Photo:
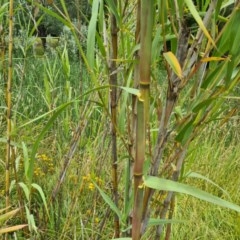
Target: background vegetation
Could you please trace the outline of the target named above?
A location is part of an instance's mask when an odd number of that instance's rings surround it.
[[[222,0],[191,1],[131,0],[19,1],[0,0],[0,104],[1,108],[0,121],[0,173],[2,177],[0,181],[0,238],[5,239],[190,239],[239,239],[240,216],[239,171],[239,91],[240,35],[239,31],[240,7],[238,1]]]

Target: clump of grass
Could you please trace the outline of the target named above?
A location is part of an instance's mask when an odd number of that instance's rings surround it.
[[[229,132],[233,130],[225,126],[218,128],[215,124],[193,142],[191,144],[184,168],[183,179],[181,180],[188,183],[188,184],[196,186],[224,199],[240,204],[239,197],[239,188],[240,182],[238,174],[240,167],[239,159],[240,155],[239,146],[240,148],[239,142],[232,139],[231,145],[227,144]],[[173,239],[195,239],[199,238],[204,239],[217,239],[221,240],[228,239],[238,239],[240,222],[239,214],[201,201],[184,195],[177,195],[177,206],[175,210],[175,218],[186,220],[186,223],[180,224],[176,224],[173,231]],[[187,174],[189,171],[196,172],[206,177],[221,187],[227,192],[224,192],[204,179],[188,178]],[[209,134],[211,131],[211,137]]]

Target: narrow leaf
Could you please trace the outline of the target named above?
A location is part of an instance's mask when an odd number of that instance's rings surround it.
[[[230,59],[227,57],[205,57],[207,58],[203,58],[202,57],[201,62],[205,62],[218,61],[225,61]]]
[[[205,35],[213,45],[214,46],[215,46],[215,42],[214,41],[211,37],[204,24],[197,10],[196,9],[195,5],[194,5],[192,0],[185,0],[185,2],[194,19],[195,19],[199,26],[201,30],[202,30]]]
[[[45,7],[41,4],[35,3],[36,5],[48,15],[53,17],[54,18],[55,18],[61,22],[66,26],[70,28],[72,28],[72,26],[71,22],[68,21],[60,16],[60,15],[46,7]]]
[[[114,1],[112,0],[106,0],[107,3],[109,7],[109,12],[110,10],[111,14],[112,12],[115,17],[118,25],[120,24],[120,17],[117,10],[117,7]]]
[[[50,220],[50,218],[49,211],[48,211],[46,199],[45,195],[41,187],[37,184],[33,183],[32,186],[33,188],[37,189],[41,197],[45,207],[45,209]]]
[[[190,120],[181,130],[178,134],[175,139],[177,139],[175,140],[182,143],[182,145],[186,145],[185,144],[189,138],[193,130],[193,120]]]
[[[197,198],[214,204],[219,206],[224,207],[240,212],[240,206],[237,205],[228,201],[224,200],[204,191],[186,184],[181,183],[170,180],[155,177],[151,176],[149,176],[144,179],[144,183],[146,187],[152,188],[157,190],[170,191],[187,194]]]
[[[118,215],[119,219],[121,219],[121,213],[120,211],[115,204],[111,199],[105,192],[101,190],[95,182],[93,182],[95,186],[96,187],[103,198],[104,200],[114,212]]]
[[[198,173],[194,172],[189,172],[191,173],[187,173],[187,177],[196,178],[204,180],[215,186],[219,189],[231,200],[231,198],[227,191],[226,191],[217,184],[208,178]]]
[[[210,104],[216,99],[214,98],[211,98],[204,100],[195,106],[192,110],[195,114],[196,113],[202,109],[202,108],[210,106]]]
[[[19,184],[19,185],[23,190],[25,194],[27,200],[29,201],[30,199],[30,192],[26,184],[22,182],[17,183]]]
[[[94,67],[94,63],[95,49],[95,45],[96,27],[98,14],[99,0],[93,0],[92,9],[91,19],[89,25],[88,29],[87,44],[87,58],[89,66],[92,70]]]
[[[28,151],[27,147],[24,142],[22,142],[22,146],[24,159],[24,169],[25,177],[28,178],[28,175],[27,175],[29,167],[29,160]]]

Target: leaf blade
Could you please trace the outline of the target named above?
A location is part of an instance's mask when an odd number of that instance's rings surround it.
[[[170,191],[187,194],[197,198],[214,204],[219,206],[228,208],[235,211],[240,212],[240,206],[237,205],[228,201],[224,200],[204,191],[186,184],[181,183],[170,180],[155,177],[151,176],[149,176],[143,180],[146,187],[152,188],[157,190]]]
[[[185,2],[194,19],[195,19],[198,24],[200,28],[208,39],[213,45],[214,46],[215,46],[215,42],[214,41],[210,35],[203,22],[197,10],[196,9],[195,5],[193,4],[192,0],[185,0]]]

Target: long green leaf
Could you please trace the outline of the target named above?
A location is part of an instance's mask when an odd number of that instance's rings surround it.
[[[87,44],[87,58],[89,66],[92,70],[94,68],[94,64],[95,48],[95,47],[96,27],[98,15],[99,1],[100,0],[93,0],[92,9],[92,13],[91,18],[88,29]]]
[[[114,212],[118,215],[119,219],[121,219],[121,213],[120,211],[115,204],[107,194],[100,188],[98,186],[95,182],[93,182],[95,186],[96,187],[103,198],[104,200]]]
[[[188,177],[200,179],[204,180],[215,186],[219,189],[231,200],[231,198],[227,191],[226,191],[217,184],[208,178],[198,173],[194,172],[190,172],[186,174],[186,177]]]
[[[37,190],[39,193],[41,197],[44,204],[45,209],[50,220],[50,217],[48,209],[45,195],[42,189],[38,184],[32,183],[32,187],[36,189],[37,189]]]
[[[193,17],[194,18],[205,35],[213,45],[214,47],[215,45],[215,43],[211,37],[209,33],[204,25],[204,24],[197,10],[196,9],[195,5],[194,5],[192,0],[184,0],[187,6]]]
[[[53,17],[54,18],[55,18],[61,22],[66,26],[70,28],[72,28],[72,23],[68,21],[62,17],[58,14],[48,8],[45,7],[41,4],[35,3],[36,5],[48,15]]]
[[[9,2],[8,2],[4,4],[0,7],[0,20],[2,17],[8,9],[7,6],[8,8]]]
[[[29,229],[31,231],[36,231],[34,232],[38,233],[38,229],[35,222],[33,214],[31,214],[29,208],[28,209],[27,205],[25,205],[26,215],[28,223]]]
[[[238,212],[240,212],[240,206],[237,205],[228,201],[224,200],[204,191],[186,184],[181,183],[170,180],[160,178],[151,176],[149,176],[144,179],[144,185],[148,187],[153,189],[167,191],[171,191],[179,193],[187,194],[197,198],[214,204],[219,206],[228,208]]]
[[[175,140],[182,143],[182,145],[186,145],[185,144],[188,140],[194,128],[193,122],[194,124],[193,120],[190,120],[180,131],[176,137]]]
[[[117,10],[117,7],[114,1],[112,0],[106,0],[107,3],[109,7],[109,11],[115,16],[117,23],[118,26],[120,23],[120,17]]]
[[[204,100],[196,105],[196,107],[195,105],[192,110],[195,114],[196,113],[202,109],[202,108],[207,107],[216,99],[214,98],[209,98],[205,100]]]
[[[25,183],[21,182],[18,183],[19,185],[23,190],[25,194],[27,200],[29,201],[30,199],[30,193],[29,189]]]
[[[29,164],[30,160],[28,155],[28,151],[27,147],[24,142],[22,142],[22,146],[24,159],[24,170],[25,176],[27,179],[27,175],[29,168]]]

